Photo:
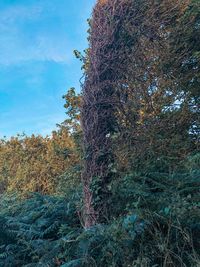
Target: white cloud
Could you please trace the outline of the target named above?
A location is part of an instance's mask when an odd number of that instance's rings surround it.
[[[0,11],[0,65],[7,65],[18,64],[25,61],[35,60],[42,61],[52,61],[60,63],[69,63],[72,57],[72,49],[67,39],[66,33],[64,33],[61,31],[56,33],[55,30],[51,32],[51,27],[48,31],[40,30],[40,22],[44,17],[46,18],[48,10],[48,5],[44,0],[43,5],[27,5],[14,5],[6,8]],[[26,26],[28,22],[31,26]]]

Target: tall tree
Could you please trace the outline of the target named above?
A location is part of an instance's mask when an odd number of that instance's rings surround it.
[[[85,155],[85,169],[83,173],[84,196],[85,206],[84,215],[86,227],[95,224],[98,217],[100,221],[105,219],[109,205],[109,191],[108,186],[113,177],[112,166],[117,161],[127,162],[137,168],[136,159],[142,168],[146,162],[164,160],[170,161],[168,165],[164,166],[162,161],[161,166],[163,170],[174,169],[178,162],[185,157],[194,144],[190,135],[190,127],[195,125],[191,109],[197,104],[191,102],[191,97],[182,98],[183,94],[183,69],[186,53],[182,54],[181,48],[177,49],[177,36],[179,46],[184,42],[189,43],[190,31],[184,29],[183,22],[191,8],[198,1],[186,0],[182,1],[168,0],[152,0],[148,1],[140,0],[99,0],[94,9],[91,24],[89,43],[88,62],[83,90],[82,115]],[[172,55],[178,58],[171,65]],[[179,27],[182,31],[184,36],[178,36]],[[186,78],[188,83],[191,75]],[[198,74],[194,78],[195,82]],[[197,27],[199,23],[195,22]]]

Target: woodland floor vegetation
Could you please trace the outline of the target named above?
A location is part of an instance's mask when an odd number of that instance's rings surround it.
[[[67,118],[50,137],[24,135],[1,140],[0,147],[0,266],[5,267],[82,267],[200,267],[200,151],[199,147],[200,126],[200,0],[194,0],[148,0],[98,0],[89,23],[88,37],[89,47],[84,51],[84,55],[75,50],[75,54],[83,63],[84,80],[81,94],[77,94],[74,88],[70,89],[64,97]]]

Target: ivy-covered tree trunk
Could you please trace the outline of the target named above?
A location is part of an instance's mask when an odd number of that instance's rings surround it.
[[[106,216],[107,208],[107,204],[109,197],[109,191],[107,187],[111,179],[112,175],[110,169],[113,162],[113,157],[111,137],[117,131],[116,112],[117,100],[115,87],[117,71],[117,60],[114,43],[116,31],[118,27],[114,22],[109,23],[115,12],[106,1],[99,1],[94,10],[91,25],[89,57],[89,66],[86,72],[86,78],[83,90],[82,117],[82,123],[84,139],[85,157],[85,167],[83,175],[84,199],[84,207],[85,205],[84,215],[85,227],[89,227],[96,223],[97,219],[101,222]],[[119,6],[113,3],[113,7]]]

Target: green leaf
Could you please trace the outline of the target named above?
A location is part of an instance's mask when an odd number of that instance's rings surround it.
[[[81,259],[75,259],[77,260],[73,260],[69,262],[62,265],[60,266],[63,267],[79,267],[83,264],[83,260]]]

